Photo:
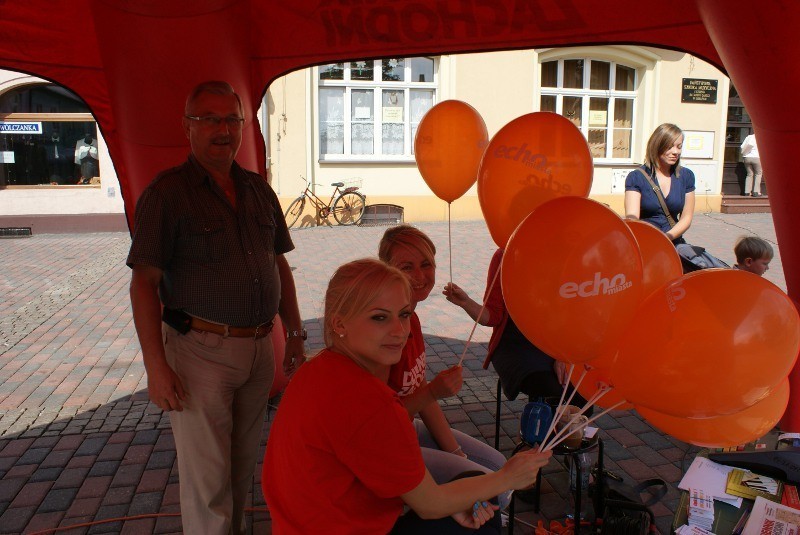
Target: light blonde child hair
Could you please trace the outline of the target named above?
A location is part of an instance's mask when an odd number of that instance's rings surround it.
[[[368,308],[373,301],[388,287],[395,283],[401,283],[409,302],[411,298],[411,288],[407,277],[399,270],[377,259],[371,258],[365,258],[346,263],[338,268],[329,282],[325,297],[324,312],[324,340],[327,347],[332,347],[334,338],[333,323],[336,317],[346,321]]]

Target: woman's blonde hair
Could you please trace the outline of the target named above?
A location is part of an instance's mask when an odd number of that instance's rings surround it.
[[[415,249],[421,253],[425,259],[435,266],[435,259],[436,249],[431,239],[423,232],[415,227],[406,224],[402,224],[386,230],[380,242],[378,254],[379,258],[386,263],[390,263],[393,251],[398,246],[403,246]]]
[[[373,258],[365,258],[346,263],[338,268],[329,282],[325,297],[324,310],[324,340],[327,347],[331,347],[334,339],[333,321],[336,317],[346,321],[363,311],[388,287],[394,283],[400,283],[410,303],[411,290],[408,278],[399,270],[383,262]]]
[[[648,141],[647,145],[645,161],[646,166],[650,168],[651,171],[654,175],[658,168],[659,158],[662,154],[672,147],[676,141],[684,136],[682,130],[676,125],[669,123],[664,123],[657,127],[651,135]],[[677,162],[670,168],[670,173],[679,176],[680,162],[680,156]]]

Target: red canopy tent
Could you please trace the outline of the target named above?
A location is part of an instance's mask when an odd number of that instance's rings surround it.
[[[184,160],[188,148],[178,120],[186,94],[199,80],[226,79],[241,93],[249,118],[240,159],[244,166],[265,171],[264,143],[254,117],[267,85],[281,74],[306,66],[346,59],[616,43],[650,45],[689,52],[719,67],[731,77],[752,119],[759,141],[762,163],[770,177],[770,198],[789,294],[797,304],[800,294],[800,235],[796,232],[800,210],[792,210],[792,203],[800,200],[800,183],[794,176],[791,148],[800,145],[800,120],[787,98],[800,84],[800,70],[791,67],[800,54],[800,45],[794,35],[800,25],[800,3],[770,1],[756,6],[744,0],[676,0],[668,4],[648,0],[293,0],[27,0],[23,2],[0,1],[0,67],[33,74],[60,84],[79,94],[90,107],[105,138],[119,178],[129,220],[139,194],[159,170]],[[793,394],[783,427],[800,431],[800,371],[792,375]]]

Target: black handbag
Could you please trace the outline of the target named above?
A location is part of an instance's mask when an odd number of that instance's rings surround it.
[[[604,469],[603,464],[603,453],[601,445],[594,481],[589,488],[589,493],[592,499],[601,534],[612,535],[647,535],[655,530],[655,517],[649,507],[659,501],[668,491],[667,482],[658,478],[649,479],[637,484]],[[643,492],[651,494],[646,500],[642,499]]]

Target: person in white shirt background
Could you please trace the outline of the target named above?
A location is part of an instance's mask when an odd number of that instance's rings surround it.
[[[750,196],[757,197],[761,196],[762,170],[756,139],[754,134],[750,134],[744,140],[740,148],[743,157],[746,170],[745,189],[744,196]]]

